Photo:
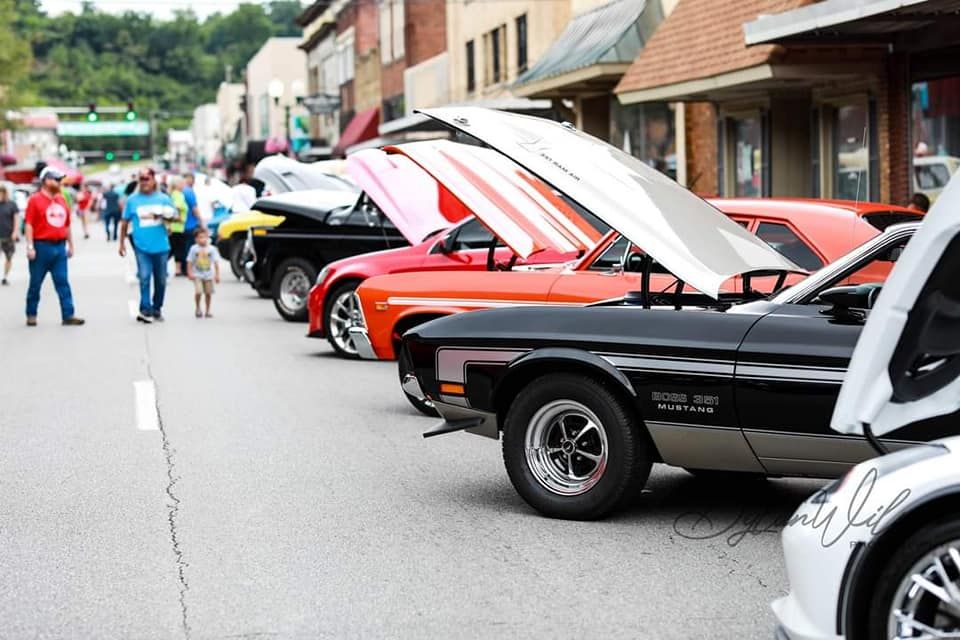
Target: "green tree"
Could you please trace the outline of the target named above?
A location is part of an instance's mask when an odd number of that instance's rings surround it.
[[[30,71],[32,55],[29,42],[20,37],[12,26],[15,22],[16,9],[14,0],[0,0],[0,127],[9,127],[6,116],[8,110],[22,105],[28,96],[24,82]]]

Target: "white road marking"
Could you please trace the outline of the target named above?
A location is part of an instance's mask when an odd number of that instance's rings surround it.
[[[131,318],[135,319],[139,312],[139,304],[138,300],[132,299],[128,301],[128,310]]]
[[[159,430],[159,423],[156,404],[156,390],[154,380],[142,380],[133,382],[135,395],[136,425],[138,430]]]

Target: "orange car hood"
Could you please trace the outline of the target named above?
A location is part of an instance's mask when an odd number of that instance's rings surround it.
[[[423,114],[480,140],[505,156],[499,163],[511,167],[516,163],[592,213],[650,255],[684,282],[716,298],[723,283],[730,278],[743,273],[769,270],[802,271],[798,267],[702,199],[636,158],[596,138],[580,132],[569,126],[544,119],[476,107],[447,107],[421,110]]]

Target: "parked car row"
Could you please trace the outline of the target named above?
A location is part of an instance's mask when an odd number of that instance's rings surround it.
[[[581,520],[604,517],[629,503],[643,490],[653,464],[663,463],[716,479],[804,476],[836,480],[803,505],[784,533],[793,592],[775,604],[780,638],[956,637],[960,622],[960,474],[955,426],[960,405],[960,279],[960,186],[955,179],[941,194],[928,222],[910,209],[871,203],[785,199],[701,199],[623,151],[560,123],[477,108],[453,107],[422,112],[475,142],[423,141],[356,153],[346,163],[357,191],[301,191],[261,200],[254,209],[283,219],[278,224],[248,229],[244,243],[244,277],[289,320],[309,320],[308,336],[326,339],[339,356],[398,360],[399,388],[418,410],[442,418],[424,437],[463,432],[500,440],[506,474],[520,496],[543,516]],[[846,510],[848,527],[837,525],[842,545],[817,549],[824,509]],[[898,499],[897,481],[912,482],[910,499]],[[862,495],[863,482],[871,477],[876,494]],[[860,520],[848,505],[870,506]]]

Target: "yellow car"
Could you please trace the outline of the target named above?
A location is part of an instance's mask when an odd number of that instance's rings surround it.
[[[222,256],[229,259],[233,273],[240,280],[243,276],[243,266],[240,261],[247,230],[252,227],[275,227],[285,220],[283,216],[272,215],[254,210],[245,212],[232,214],[220,224],[218,229],[217,246]]]

